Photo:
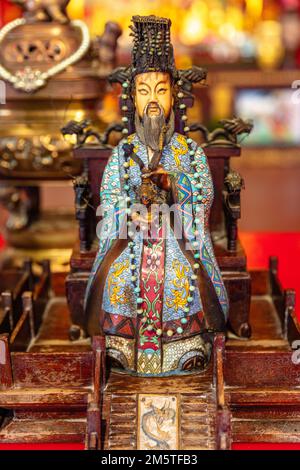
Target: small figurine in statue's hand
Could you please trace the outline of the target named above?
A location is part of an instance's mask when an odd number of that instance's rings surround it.
[[[146,216],[143,214],[138,213],[140,212],[133,212],[131,218],[133,223],[142,230],[147,230],[147,229],[152,222],[151,212],[147,212]]]
[[[166,190],[164,191],[169,191],[171,188],[170,172],[167,171],[162,165],[158,165],[156,169],[153,170],[143,174],[142,178],[145,179],[145,178],[149,178],[161,189]]]
[[[151,204],[162,204],[167,202],[171,186],[170,173],[166,170],[160,165],[155,168],[156,169],[143,168],[141,178],[142,176],[142,183],[136,192],[141,203],[150,209]]]

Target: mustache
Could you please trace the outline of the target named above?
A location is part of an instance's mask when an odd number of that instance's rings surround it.
[[[154,109],[156,110],[159,109],[161,114],[164,112],[162,107],[159,102],[152,101],[147,104],[144,110],[144,117],[148,110]]]

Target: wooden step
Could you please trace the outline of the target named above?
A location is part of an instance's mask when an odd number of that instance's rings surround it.
[[[299,408],[300,404],[300,388],[267,388],[269,389],[263,388],[234,388],[228,387],[226,390],[227,401],[230,402],[231,406],[243,406],[248,407],[249,405],[254,406],[271,406],[269,405],[278,406],[294,406]]]
[[[207,393],[207,391],[212,389],[213,375],[213,362],[213,360],[204,372],[184,376],[156,377],[148,377],[126,376],[126,375],[113,372],[110,375],[105,391],[107,393],[114,393],[120,395],[128,395],[138,393],[156,393],[167,394],[178,390],[182,393],[196,393],[199,395]],[[126,387],[124,387],[124,383],[126,383]]]
[[[92,370],[93,352],[65,352],[35,353],[25,352],[23,353],[12,353],[11,357],[14,381],[14,385],[19,388],[29,388],[34,387],[43,389],[52,388],[78,388],[92,385]]]
[[[0,430],[0,443],[26,443],[47,442],[56,443],[60,442],[71,443],[84,442],[85,438],[86,423],[86,419],[49,419],[41,420],[15,419],[15,418]]]
[[[215,402],[213,390],[209,386],[206,394],[197,395],[181,394],[181,450],[193,450],[197,449],[202,450],[210,450],[215,448],[215,424],[214,420],[215,412]]]
[[[53,389],[49,388],[45,389],[25,388],[17,388],[13,389],[10,389],[0,392],[0,407],[10,409],[18,409],[22,408],[27,409],[34,409],[36,408],[40,410],[47,408],[60,408],[65,407],[74,409],[81,409],[86,408],[89,390],[88,388],[84,389]]]
[[[34,340],[29,347],[30,352],[48,353],[53,352],[82,352],[91,350],[90,338],[79,340],[75,342],[69,340],[69,329],[71,325],[71,321],[70,314],[65,297],[55,297],[49,301],[43,317],[43,321],[38,333]]]
[[[110,419],[108,439],[108,450],[132,450],[136,448],[137,410],[137,395],[126,395],[112,394],[110,402]]]
[[[300,442],[300,418],[295,417],[294,419],[270,419],[267,415],[264,419],[234,419],[232,424],[233,426],[233,438],[234,442],[271,442],[276,443],[291,442],[293,443]]]

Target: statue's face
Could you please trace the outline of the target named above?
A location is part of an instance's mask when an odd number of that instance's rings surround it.
[[[160,115],[160,111],[159,104],[164,112],[165,118],[168,118],[173,104],[173,100],[171,82],[169,74],[160,72],[147,72],[136,76],[135,83],[135,105],[140,118],[142,118],[146,107],[148,104],[147,113],[149,117],[155,117]]]

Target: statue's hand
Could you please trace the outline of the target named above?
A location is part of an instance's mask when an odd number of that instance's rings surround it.
[[[146,218],[144,214],[142,215],[136,212],[133,212],[131,216],[132,221],[137,225],[147,225],[149,221],[149,219],[148,214],[147,214]]]
[[[155,170],[145,173],[141,176],[144,178],[149,178],[160,188],[167,191],[171,189],[171,183],[169,173],[163,166],[159,165]]]
[[[137,212],[133,212],[131,216],[131,218],[132,222],[136,225],[137,229],[143,231],[147,231],[149,227],[149,223],[150,225],[152,222],[151,212],[148,212],[141,214]]]

